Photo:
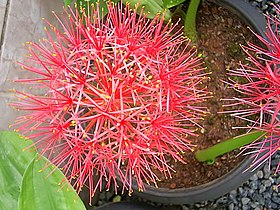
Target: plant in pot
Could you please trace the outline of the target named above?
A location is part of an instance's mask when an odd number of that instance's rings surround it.
[[[167,161],[167,157],[184,163],[183,154],[194,147],[188,138],[196,135],[196,131],[199,127],[199,121],[205,114],[205,108],[200,104],[211,96],[205,87],[204,82],[210,74],[202,66],[194,48],[189,46],[189,41],[181,36],[180,31],[174,31],[175,25],[165,24],[163,18],[158,16],[148,22],[144,16],[136,16],[136,9],[130,12],[129,6],[115,5],[110,3],[108,7],[108,14],[104,20],[99,10],[93,6],[93,13],[89,16],[74,10],[64,11],[68,14],[58,19],[61,24],[62,32],[49,23],[52,34],[46,30],[48,37],[39,43],[29,43],[28,48],[31,62],[22,64],[23,68],[37,74],[38,78],[18,80],[46,90],[45,96],[38,96],[17,91],[20,102],[13,104],[18,109],[31,111],[30,113],[18,119],[15,125],[18,131],[27,138],[36,139],[34,144],[55,164],[63,170],[71,183],[80,191],[85,182],[89,182],[90,195],[94,195],[95,191],[101,189],[105,181],[106,188],[110,188],[112,181],[117,191],[117,178],[122,182],[122,188],[131,191],[134,184],[141,190],[151,188],[144,185],[145,182],[157,184],[158,176],[154,171],[161,171],[166,178],[171,176],[173,169]],[[176,201],[171,201],[169,196],[164,202],[178,203],[179,196]],[[93,180],[95,172],[99,176],[98,180]],[[171,197],[177,196],[176,192]]]

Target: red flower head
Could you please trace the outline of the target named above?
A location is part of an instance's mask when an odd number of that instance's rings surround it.
[[[205,89],[201,83],[205,76],[200,65],[195,49],[190,47],[187,39],[182,37],[180,31],[176,31],[174,26],[165,23],[162,17],[158,16],[152,20],[148,20],[142,15],[138,16],[135,9],[131,11],[127,5],[109,3],[108,7],[109,13],[102,19],[98,8],[93,7],[91,16],[79,15],[78,11],[68,10],[61,19],[55,14],[60,24],[61,30],[48,23],[51,32],[46,28],[47,38],[37,43],[30,43],[28,48],[30,55],[28,62],[21,64],[23,68],[36,74],[36,79],[19,80],[30,84],[47,91],[41,96],[17,92],[21,101],[12,105],[21,110],[30,110],[29,114],[19,118],[16,123],[17,129],[26,137],[36,139],[35,145],[55,164],[63,169],[68,178],[79,191],[86,182],[89,186],[91,195],[102,186],[104,179],[108,189],[112,181],[117,188],[116,178],[122,181],[123,189],[132,190],[132,182],[135,178],[140,190],[144,187],[144,183],[156,183],[158,178],[154,171],[159,170],[168,178],[173,170],[166,161],[166,157],[171,157],[179,161],[183,162],[181,154],[188,150],[192,150],[192,145],[189,140],[189,136],[194,135],[197,126],[197,122],[203,115],[203,108],[198,106],[208,95]],[[96,181],[93,177],[94,173],[100,176]]]
[[[242,77],[239,82],[233,81],[229,85],[237,91],[241,93],[244,97],[232,99],[234,102],[228,106],[241,104],[245,105],[243,110],[237,110],[229,111],[234,116],[248,121],[250,130],[253,129],[261,130],[266,132],[266,134],[263,141],[259,141],[260,139],[245,147],[245,152],[250,153],[254,153],[254,159],[253,168],[268,160],[270,164],[271,157],[280,149],[280,111],[280,30],[280,7],[275,5],[276,15],[272,17],[267,16],[267,23],[266,38],[256,34],[255,35],[264,46],[261,47],[251,43],[243,47],[244,52],[246,52],[249,57],[250,65],[241,65],[241,68],[237,70],[231,70],[229,75]],[[278,171],[280,164],[279,162],[276,172]]]

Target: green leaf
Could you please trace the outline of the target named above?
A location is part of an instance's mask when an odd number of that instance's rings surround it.
[[[1,131],[0,134],[0,209],[7,209],[16,210],[18,206],[18,198],[20,191],[20,186],[22,181],[22,177],[26,168],[30,162],[34,157],[36,152],[34,148],[33,152],[27,151],[22,151],[26,148],[32,144],[33,142],[29,140],[26,140],[19,136],[18,133],[6,131]]]
[[[103,11],[103,16],[104,16],[108,13],[108,9],[106,1],[107,3],[108,1],[109,0],[103,1],[105,0],[103,0],[99,1],[99,3],[101,11],[101,15],[102,13],[102,9]],[[110,1],[116,3],[120,1],[121,0],[112,0]],[[95,0],[95,2],[97,1],[99,0]]]
[[[216,158],[224,154],[236,149],[240,149],[240,148],[253,142],[253,141],[260,140],[264,137],[267,133],[263,131],[250,131],[252,132],[248,133],[228,139],[205,149],[196,151],[195,156],[196,159],[201,162],[209,162],[209,164],[213,164],[214,163]]]
[[[164,14],[164,18],[165,20],[169,20],[171,17],[171,13],[164,5],[162,0],[140,0],[142,1],[136,0],[126,0],[125,2],[131,3],[130,4],[130,8],[133,9],[134,9],[136,4],[138,3],[139,4],[138,9],[139,11],[137,12],[141,11],[142,8],[144,8],[144,13],[147,14],[147,18],[153,19],[157,14]]]
[[[73,0],[62,0],[64,1],[64,5],[67,6],[71,4]]]
[[[49,210],[57,210],[55,209],[64,210],[85,210],[85,206],[75,191],[69,183],[66,183],[66,186],[62,187],[59,183],[66,178],[65,177],[62,172],[49,162],[46,158],[42,157],[39,158],[39,155],[36,155],[29,165],[24,174],[19,199],[19,210],[36,210],[40,209]],[[48,166],[44,168],[47,164]]]
[[[163,0],[163,4],[165,8],[170,8],[178,5],[184,2],[186,0]]]
[[[104,17],[108,12],[107,1],[108,3],[108,1],[116,3],[120,1],[121,0],[77,0],[77,3],[78,7],[81,7],[86,9],[86,11],[85,11],[88,16],[90,11],[88,11],[88,3],[89,5],[94,4],[96,4],[98,1],[99,5],[100,14],[103,14]]]

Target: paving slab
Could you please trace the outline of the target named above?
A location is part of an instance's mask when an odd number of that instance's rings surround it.
[[[18,111],[15,111],[17,110],[11,108],[8,104],[12,103],[14,101],[14,97],[10,94],[4,93],[0,93],[0,130],[4,130],[11,129],[10,127],[9,129],[9,125],[14,122],[15,118],[19,115]]]
[[[52,10],[58,13],[62,12],[63,0],[0,0],[0,29],[3,29],[3,24],[5,21],[5,26],[2,35],[3,45],[2,45],[0,61],[0,130],[7,129],[9,124],[14,122],[15,117],[19,115],[18,113],[6,104],[16,100],[11,91],[14,88],[23,91],[27,89],[25,86],[13,82],[14,79],[30,77],[30,73],[21,70],[17,62],[19,61],[23,61],[26,50],[22,44],[28,41],[38,41],[38,39],[45,37],[44,30],[45,23],[41,18],[45,18],[55,23],[55,19],[52,14]],[[7,15],[4,14],[7,10]]]

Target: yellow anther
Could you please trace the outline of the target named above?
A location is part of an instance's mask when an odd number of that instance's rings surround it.
[[[72,120],[70,126],[76,126],[76,121],[74,120]]]

